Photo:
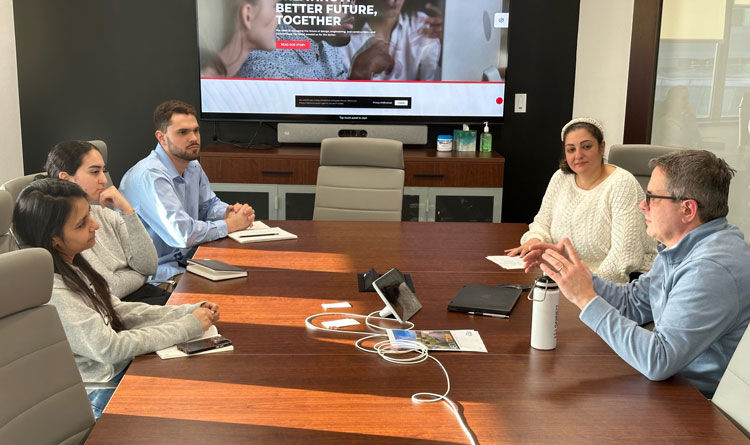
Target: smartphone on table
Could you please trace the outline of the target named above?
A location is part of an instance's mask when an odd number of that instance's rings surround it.
[[[194,340],[182,343],[176,345],[179,350],[187,354],[191,354],[212,349],[216,349],[226,347],[232,344],[230,340],[221,336],[207,338]]]

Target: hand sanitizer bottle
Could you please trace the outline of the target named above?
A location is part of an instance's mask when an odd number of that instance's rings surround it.
[[[488,122],[484,122],[484,130],[480,138],[480,152],[492,152],[492,136],[490,132],[489,134]]]

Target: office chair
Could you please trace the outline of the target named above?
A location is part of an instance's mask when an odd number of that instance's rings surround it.
[[[4,235],[0,235],[0,253],[8,252],[14,250],[20,249],[20,244],[14,233],[12,223],[12,218],[13,208],[21,191],[38,176],[46,176],[45,172],[38,173],[27,175],[12,179],[0,185],[0,192],[6,192],[12,201],[8,210],[11,223],[6,231],[0,231]],[[3,205],[3,212],[5,211]],[[3,229],[3,225],[0,229]]]
[[[39,175],[46,176],[46,172],[40,172],[15,178],[7,181],[0,186],[0,190],[4,190],[8,192],[11,196],[14,203],[15,203],[21,191],[29,184]]]
[[[748,404],[750,400],[750,326],[748,326],[733,355],[712,399],[712,403],[717,407],[750,439],[750,410]]]
[[[321,144],[320,166],[318,170],[313,220],[362,221],[401,221],[404,180],[403,144],[399,141],[384,139],[351,137],[353,138],[328,138],[323,140]]]
[[[32,248],[7,253],[0,255],[0,282],[3,286],[3,294],[0,300],[0,337],[6,340],[0,350],[0,392],[2,399],[0,406],[0,443],[83,443],[94,424],[94,417],[83,383],[57,312],[54,306],[48,305],[52,290],[53,276],[52,258],[45,249]]]
[[[0,189],[0,254],[8,252],[17,249],[17,244],[11,233],[13,210],[15,202],[9,192]]]
[[[641,186],[645,192],[651,174],[651,170],[648,165],[649,161],[653,158],[669,153],[684,149],[680,147],[643,144],[623,144],[621,145],[612,145],[609,152],[608,159],[608,163],[618,166],[628,171],[635,176]]]

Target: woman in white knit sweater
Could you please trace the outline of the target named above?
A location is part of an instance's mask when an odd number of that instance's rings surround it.
[[[153,275],[157,268],[157,254],[152,241],[139,218],[130,204],[114,186],[107,187],[106,167],[102,155],[94,145],[85,141],[63,141],[54,146],[48,155],[46,169],[48,176],[76,183],[86,192],[89,201],[100,205],[91,206],[91,215],[100,227],[97,233],[96,242],[92,249],[84,251],[82,255],[97,272],[102,275],[110,287],[111,293],[124,301],[136,301],[162,305],[166,303],[170,293],[147,283],[148,276]],[[110,204],[115,210],[105,207]]]
[[[98,223],[90,216],[87,195],[77,184],[53,178],[35,180],[21,192],[14,210],[14,227],[23,246],[44,248],[52,254],[55,276],[50,304],[56,307],[83,381],[119,383],[133,357],[167,347],[199,336],[219,319],[219,306],[210,302],[172,306],[159,306],[130,302],[123,302],[111,295],[106,281],[89,264],[80,253],[95,245]],[[99,389],[89,392],[89,398],[96,417],[100,415],[114,391],[110,389]]]
[[[561,134],[564,156],[560,162],[560,169],[553,176],[545,193],[540,210],[521,239],[521,246],[505,251],[510,256],[525,255],[531,245],[539,242],[556,244],[564,237],[568,237],[588,267],[599,276],[620,283],[628,282],[630,273],[649,271],[656,253],[656,242],[647,235],[644,217],[638,206],[646,195],[633,175],[621,168],[603,162],[605,143],[601,126],[596,120],[589,118],[579,118],[571,121],[563,127]]]

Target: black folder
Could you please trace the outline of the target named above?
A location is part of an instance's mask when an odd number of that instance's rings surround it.
[[[506,285],[492,286],[472,284],[467,284],[462,287],[447,307],[449,311],[462,312],[476,312],[509,315],[514,306],[518,300],[523,288],[515,285],[511,286]]]

